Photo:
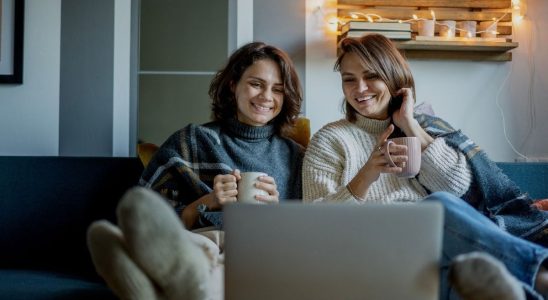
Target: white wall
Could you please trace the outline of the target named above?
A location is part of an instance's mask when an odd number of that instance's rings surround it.
[[[59,156],[59,146],[64,137],[60,133],[60,84],[62,0],[25,0],[23,85],[12,85],[0,84],[0,155]],[[112,146],[112,156],[127,156],[133,152],[130,133],[131,124],[129,91],[130,63],[130,44],[132,4],[136,4],[139,0],[115,0],[115,19],[114,64],[112,68],[115,73],[112,107],[112,139],[104,143]],[[89,155],[104,155],[99,153]],[[71,59],[67,55],[64,59]]]
[[[0,145],[0,155],[57,155],[59,142],[59,84],[61,0],[26,0],[25,7],[24,62],[23,85],[8,85],[0,84],[0,136],[2,141]]]
[[[497,161],[512,161],[519,157],[511,148],[504,135],[501,114],[496,106],[497,96],[506,118],[507,136],[517,150],[533,160],[539,158],[548,160],[548,140],[545,133],[548,129],[548,123],[542,121],[548,118],[548,57],[542,54],[547,53],[548,33],[540,30],[548,25],[545,18],[548,14],[548,1],[540,0],[528,0],[525,20],[518,26],[513,40],[519,42],[519,47],[513,51],[513,61],[504,63],[498,62],[449,61],[443,60],[411,60],[410,64],[415,77],[417,90],[417,103],[428,102],[432,104],[436,114],[450,122],[455,127],[461,129],[487,151],[491,158]],[[306,114],[311,120],[313,133],[327,122],[341,118],[340,106],[342,99],[339,76],[332,71],[336,55],[336,44],[334,34],[326,34],[323,27],[327,16],[334,11],[327,5],[320,11],[316,9],[321,0],[307,0],[307,49]]]

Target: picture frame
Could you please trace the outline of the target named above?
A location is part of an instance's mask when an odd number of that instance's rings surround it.
[[[23,84],[23,48],[24,26],[24,0],[0,0],[0,84]]]

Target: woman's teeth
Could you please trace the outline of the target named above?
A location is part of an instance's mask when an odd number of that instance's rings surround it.
[[[262,111],[267,111],[272,110],[270,109],[272,108],[263,106],[253,103],[252,105],[256,108]]]
[[[355,99],[359,102],[370,100],[374,97],[373,95],[368,95],[370,96],[359,97]]]

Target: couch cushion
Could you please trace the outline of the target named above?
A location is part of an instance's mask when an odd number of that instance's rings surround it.
[[[85,279],[64,274],[58,273],[23,270],[0,270],[0,294],[2,299],[19,300],[25,300],[29,299],[38,300],[64,300],[62,299],[72,300],[76,299],[81,300],[102,299],[100,300],[117,299],[104,283],[89,281]]]
[[[534,199],[541,199],[548,198],[548,163],[534,162],[521,163],[515,162],[498,162],[497,164],[504,172],[507,175],[520,187],[521,191],[529,193],[530,197]]]
[[[114,221],[115,209],[118,200],[129,187],[136,185],[142,171],[142,165],[137,158],[85,157],[0,157],[0,246],[0,268],[53,270],[77,274],[87,273],[91,276],[96,276],[86,244],[86,229],[93,220],[105,218]]]

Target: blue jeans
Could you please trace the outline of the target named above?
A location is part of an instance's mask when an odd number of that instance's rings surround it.
[[[548,249],[510,234],[506,232],[463,200],[447,192],[437,192],[426,197],[424,201],[435,201],[441,203],[444,208],[444,232],[441,265],[441,271],[440,299],[460,299],[449,284],[448,279],[448,270],[452,259],[458,255],[475,251],[480,251],[488,253],[504,263],[507,268],[522,284],[527,295],[527,299],[544,299],[533,290],[535,279],[540,266],[548,256]]]

